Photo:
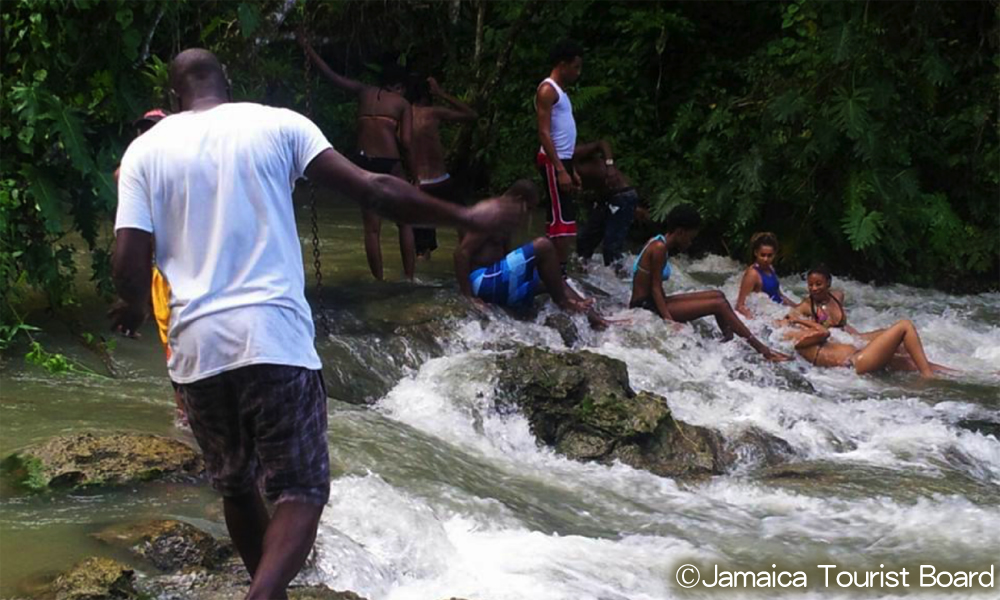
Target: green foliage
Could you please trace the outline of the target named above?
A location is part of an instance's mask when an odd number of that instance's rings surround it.
[[[30,350],[25,356],[27,363],[43,368],[51,374],[58,375],[73,374],[100,377],[104,376],[71,359],[60,353],[52,353],[47,351],[39,342],[32,340],[30,344]]]
[[[15,453],[4,459],[0,464],[0,470],[6,478],[29,491],[38,492],[47,489],[49,482],[44,465],[40,459],[29,454]]]
[[[318,50],[336,70],[370,83],[387,59],[438,79],[449,91],[474,103],[481,118],[468,129],[447,128],[444,138],[457,152],[452,168],[481,192],[501,190],[516,177],[537,177],[533,162],[538,145],[532,101],[535,87],[549,72],[548,51],[555,40],[571,36],[586,48],[582,80],[571,90],[581,140],[609,139],[621,169],[634,181],[657,219],[679,202],[694,202],[706,218],[703,240],[745,259],[747,239],[757,230],[773,230],[783,239],[783,269],[802,269],[819,260],[858,277],[941,285],[996,284],[1000,246],[1000,156],[996,99],[1000,93],[1000,38],[996,3],[918,2],[788,2],[665,3],[505,1],[461,0],[454,14],[452,2],[299,2],[290,12],[284,0],[239,1],[13,0],[1,4],[4,94],[0,100],[0,277],[4,302],[13,303],[28,289],[43,291],[55,309],[76,303],[78,281],[87,280],[103,295],[111,295],[108,262],[116,196],[111,174],[134,133],[128,124],[152,106],[164,106],[170,57],[185,46],[209,47],[227,64],[236,98],[305,110],[305,70],[291,31],[306,18]],[[312,73],[313,116],[337,148],[353,148],[355,101]],[[87,265],[89,278],[78,277],[78,265]],[[4,310],[3,325],[15,327]]]

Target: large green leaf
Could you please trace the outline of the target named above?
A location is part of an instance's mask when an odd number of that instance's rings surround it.
[[[856,252],[870,247],[880,240],[881,230],[884,219],[883,215],[878,211],[867,211],[860,202],[850,204],[842,220],[842,230],[847,236],[851,246]]]
[[[845,87],[838,87],[832,100],[832,114],[833,120],[839,129],[855,140],[861,138],[871,125],[871,118],[867,109],[870,93],[868,89],[861,87],[855,88],[849,92]]]
[[[62,218],[65,210],[64,203],[64,193],[53,179],[34,166],[25,165],[21,172],[28,186],[28,191],[35,205],[37,211],[44,225],[45,231],[50,234],[57,234],[63,232]]]
[[[55,102],[49,115],[54,121],[55,127],[58,132],[60,141],[75,168],[86,175],[94,170],[93,156],[85,136],[83,123],[75,113],[60,102]]]

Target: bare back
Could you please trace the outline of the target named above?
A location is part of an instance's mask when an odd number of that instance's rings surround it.
[[[411,107],[413,112],[413,141],[412,164],[417,178],[421,180],[431,180],[442,176],[447,173],[444,149],[440,139],[440,120],[436,106],[415,106]]]
[[[409,121],[410,104],[401,95],[373,86],[367,86],[359,93],[358,116],[357,149],[370,157],[377,158],[400,158],[400,138],[403,133],[402,129]]]

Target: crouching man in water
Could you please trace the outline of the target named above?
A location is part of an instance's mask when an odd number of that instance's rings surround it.
[[[467,233],[454,254],[455,271],[461,293],[481,305],[486,303],[515,309],[529,307],[535,295],[548,293],[561,310],[585,313],[594,328],[604,328],[608,323],[591,306],[592,302],[585,301],[564,282],[556,246],[548,238],[540,237],[510,252],[511,236],[508,232]],[[523,203],[526,213],[538,205],[538,194],[535,185],[526,180],[518,180],[503,195]]]
[[[113,276],[120,299],[110,312],[113,329],[132,337],[148,316],[153,245],[158,265],[170,283],[169,372],[180,393],[213,485],[222,495],[227,529],[252,579],[247,599],[287,599],[286,587],[301,568],[315,541],[319,519],[330,493],[326,392],[314,343],[313,315],[304,295],[303,259],[291,197],[295,181],[304,176],[386,218],[403,223],[433,224],[475,231],[509,231],[519,223],[522,207],[506,200],[485,201],[469,209],[432,198],[397,177],[365,171],[334,150],[315,124],[293,111],[231,100],[229,83],[217,58],[205,49],[188,49],[178,55],[170,66],[170,85],[181,110],[131,144],[123,157],[120,177]],[[258,491],[257,481],[276,508],[270,516]]]

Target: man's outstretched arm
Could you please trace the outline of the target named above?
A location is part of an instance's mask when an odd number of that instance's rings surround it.
[[[365,89],[366,85],[360,82],[337,73],[318,55],[309,43],[304,32],[299,30],[296,35],[297,41],[309,58],[317,67],[319,71],[333,84],[347,91],[358,94]]]
[[[435,114],[442,120],[463,122],[464,121],[475,121],[478,117],[478,113],[471,107],[454,96],[444,91],[433,77],[429,77],[427,80],[432,94],[450,104],[452,108],[436,107]]]
[[[497,198],[480,202],[471,208],[467,208],[433,198],[401,179],[392,176],[371,173],[358,167],[333,149],[327,149],[315,157],[304,171],[308,178],[359,203],[362,207],[376,212],[387,219],[408,224],[445,226],[471,231],[489,232],[512,231],[517,225],[524,210],[523,204],[507,198]]]

